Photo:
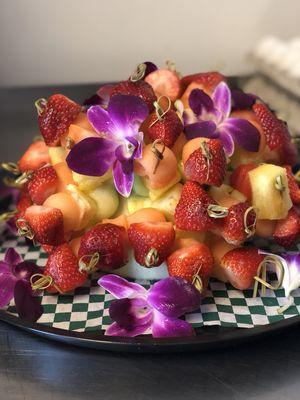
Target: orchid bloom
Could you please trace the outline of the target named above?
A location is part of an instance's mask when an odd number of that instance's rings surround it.
[[[119,276],[110,274],[104,276],[99,279],[98,284],[118,299],[111,303],[109,310],[110,317],[114,321],[107,329],[105,333],[107,335],[113,336],[132,337],[143,334],[151,334],[156,338],[171,337],[190,336],[194,335],[194,331],[191,325],[178,317],[199,308],[201,298],[200,294],[193,285],[180,278],[174,277],[169,277],[157,282],[148,290],[136,283],[132,283]]]
[[[254,152],[258,151],[260,139],[260,135],[257,129],[248,121],[244,119],[230,117],[231,107],[231,93],[228,85],[224,82],[220,82],[213,91],[211,97],[202,90],[198,89],[193,89],[189,97],[189,102],[190,108],[183,111],[184,132],[188,140],[199,137],[216,138],[220,139],[228,156],[232,155],[234,151],[234,144],[236,143],[243,148],[248,151]]]
[[[117,94],[112,97],[108,105],[108,109],[104,110],[101,106],[93,106],[88,109],[87,114],[89,122],[99,134],[99,137],[91,137],[84,139],[76,144],[70,152],[67,158],[67,163],[71,170],[84,175],[95,176],[102,176],[112,167],[115,186],[118,192],[125,197],[129,196],[131,192],[134,180],[134,159],[142,157],[143,132],[139,132],[139,127],[148,115],[148,108],[144,101],[137,96]]]
[[[13,248],[9,248],[5,254],[4,260],[0,262],[0,308],[6,307],[13,298],[14,300],[17,311],[20,317],[30,321],[37,321],[44,311],[40,303],[40,302],[31,288],[30,279],[34,274],[41,272],[41,269],[31,262],[27,261],[23,261],[21,257]]]
[[[296,253],[283,253],[279,255],[267,252],[260,250],[260,254],[266,255],[265,262],[265,268],[267,267],[277,275],[278,283],[274,288],[271,284],[267,285],[263,283],[263,285],[273,289],[284,288],[285,296],[287,300],[286,304],[285,304],[278,309],[278,313],[282,313],[294,304],[294,298],[292,294],[296,290],[300,287],[300,252]],[[258,282],[265,282],[260,280]]]

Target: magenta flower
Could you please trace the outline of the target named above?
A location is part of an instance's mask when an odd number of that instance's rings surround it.
[[[293,294],[300,286],[300,252],[296,253],[283,253],[279,255],[261,251],[261,254],[267,255],[266,260],[270,260],[267,262],[276,274],[278,279],[281,284],[280,286],[284,289],[285,295],[287,301],[279,310],[280,314],[285,311],[294,304],[294,298]],[[279,261],[279,263],[274,263],[274,259]]]
[[[93,106],[88,109],[87,114],[89,120],[95,130],[99,133],[99,137],[93,137],[87,138],[77,143],[70,152],[67,158],[68,166],[74,171],[83,175],[98,176],[103,176],[112,166],[115,186],[118,192],[127,198],[130,194],[132,189],[134,179],[133,164],[135,158],[141,158],[142,152],[143,134],[139,130],[140,125],[144,121],[148,114],[148,108],[144,101],[137,96],[117,94],[112,97],[106,111],[100,106]]]
[[[42,270],[33,263],[28,261],[23,261],[21,257],[13,248],[9,248],[5,254],[4,261],[0,261],[0,308],[6,307],[10,303],[13,298],[14,300],[17,311],[20,317],[30,321],[35,321],[39,319],[43,312],[43,308],[32,290],[30,282],[31,276],[37,273],[41,273]]]
[[[154,338],[171,337],[191,336],[195,334],[191,325],[178,317],[199,308],[201,298],[200,294],[193,285],[180,278],[174,277],[169,277],[156,283],[148,290],[138,284],[129,282],[125,279],[116,275],[105,275],[99,279],[98,284],[118,299],[111,303],[109,310],[110,317],[114,321],[107,329],[105,335],[115,336],[132,337],[142,334],[152,334]]]
[[[191,110],[183,110],[184,129],[187,139],[192,139],[197,137],[218,138],[222,142],[225,151],[228,156],[232,155],[234,151],[234,146],[235,142],[246,150],[254,152],[258,151],[260,139],[260,135],[257,129],[248,120],[237,118],[230,118],[231,106],[231,93],[229,88],[225,82],[220,82],[213,92],[211,97],[202,90],[198,89],[194,89],[189,96],[189,103]]]

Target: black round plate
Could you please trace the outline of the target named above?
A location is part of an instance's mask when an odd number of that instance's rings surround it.
[[[271,334],[278,333],[285,329],[290,328],[300,322],[300,316],[293,317],[270,325],[266,325],[253,328],[236,328],[213,326],[208,326],[196,329],[197,336],[191,337],[187,337],[163,339],[155,339],[150,336],[142,336],[134,338],[108,337],[104,335],[102,331],[96,332],[86,332],[84,333],[49,327],[38,323],[31,323],[23,320],[0,309],[0,320],[36,335],[52,340],[77,346],[109,351],[141,353],[162,353],[194,351],[202,351],[235,345]]]

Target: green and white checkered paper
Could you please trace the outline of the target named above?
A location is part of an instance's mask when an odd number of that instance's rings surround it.
[[[235,289],[229,284],[225,284],[214,279],[211,279],[207,296],[203,301],[199,310],[187,315],[186,319],[195,327],[201,327],[207,325],[217,325],[246,328],[273,323],[300,314],[300,288],[295,293],[295,305],[291,307],[282,315],[278,314],[277,309],[285,303],[284,291],[280,289],[275,291],[267,290],[265,297],[252,298],[252,290],[240,291]],[[61,329],[80,331],[104,330],[111,323],[108,310],[113,297],[97,285],[98,276],[94,275],[83,287],[76,289],[74,293],[61,295],[43,293],[41,297],[44,313],[38,322],[42,324]],[[29,246],[23,238],[14,238],[3,235],[0,256],[2,260],[7,248],[13,247],[22,255],[25,260],[31,260],[42,266],[46,264],[47,256],[39,247]],[[255,245],[260,248],[272,252],[280,252],[285,250],[277,245],[271,244],[264,240],[256,240]],[[17,313],[12,303],[6,310],[13,314]],[[154,282],[146,281],[138,281],[147,288]]]

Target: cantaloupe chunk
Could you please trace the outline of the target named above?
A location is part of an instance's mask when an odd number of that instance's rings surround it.
[[[156,148],[163,153],[163,157],[158,164],[157,162],[158,160],[153,151],[152,144],[148,144],[143,149],[143,155],[141,159],[135,159],[135,171],[139,176],[143,177],[144,182],[148,189],[153,190],[158,190],[163,189],[180,180],[180,175],[178,171],[177,164],[177,160],[173,152],[166,146],[163,152],[163,144],[157,144]]]

